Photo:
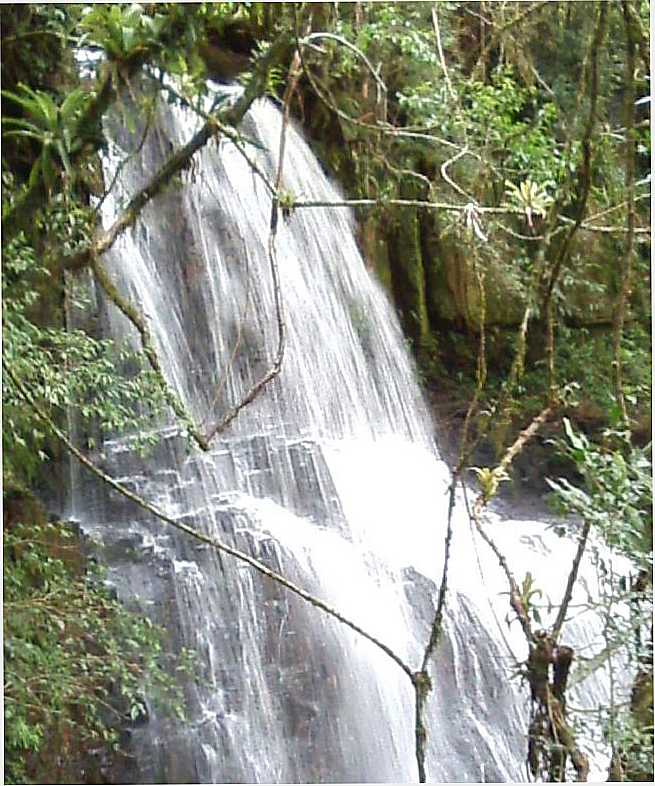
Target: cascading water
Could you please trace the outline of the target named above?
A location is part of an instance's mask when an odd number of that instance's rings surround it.
[[[352,219],[345,210],[298,210],[280,223],[276,242],[288,338],[282,372],[213,444],[210,452],[188,451],[175,426],[164,428],[154,453],[142,460],[130,448],[130,439],[104,441],[99,457],[105,470],[168,514],[256,556],[378,637],[417,670],[427,640],[441,568],[446,521],[448,473],[433,444],[432,429],[394,313],[365,269],[356,244]],[[95,540],[120,596],[169,629],[175,647],[188,646],[198,652],[197,673],[185,685],[189,719],[181,723],[151,711],[122,741],[131,765],[119,774],[123,782],[399,782],[416,780],[413,691],[406,674],[374,645],[243,564],[170,529],[92,478],[74,477],[72,511]],[[203,148],[184,182],[154,199],[134,229],[122,235],[105,260],[117,287],[146,314],[167,378],[198,422],[213,423],[270,367],[277,345],[276,317],[268,254],[270,195],[232,142],[223,140]],[[456,515],[446,632],[432,665],[434,688],[428,709],[428,776],[431,781],[525,780],[526,693],[508,676],[513,667],[509,646],[522,659],[526,652],[516,625],[506,630],[503,574],[472,536],[466,517]],[[117,214],[121,199],[146,183],[173,148],[186,142],[198,125],[192,113],[165,106],[141,150],[131,158],[103,209],[106,224]],[[510,560],[556,598],[563,588],[575,545],[557,541],[558,561],[545,564],[551,549],[541,523],[502,523],[495,529]],[[300,199],[339,199],[298,133],[288,128],[281,188]],[[273,180],[282,116],[271,103],[259,101],[240,126],[250,155]],[[98,318],[104,334],[137,342],[136,331],[111,303],[97,296]],[[574,643],[595,646],[596,627],[577,620]],[[121,158],[136,149],[140,135],[114,131]],[[595,677],[577,702],[604,697],[604,684]]]

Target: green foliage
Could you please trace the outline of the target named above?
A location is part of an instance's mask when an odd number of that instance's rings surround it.
[[[562,389],[573,384],[577,392],[569,404],[576,409],[571,410],[575,419],[591,426],[606,425],[619,422],[621,412],[617,404],[611,376],[608,371],[612,367],[613,353],[611,336],[607,330],[579,327],[571,328],[561,324],[558,329],[559,340],[556,347],[556,365]],[[636,322],[626,330],[620,352],[625,371],[625,393],[627,402],[635,418],[646,421],[649,412],[651,397],[651,367],[650,334]],[[521,406],[524,411],[531,412],[538,410],[540,397],[547,384],[547,370],[544,361],[538,361],[527,368],[516,391],[521,400]],[[585,297],[591,302],[595,295],[597,301],[604,290],[594,292],[593,282],[587,281]]]
[[[56,419],[66,415],[76,418],[82,431],[92,435],[99,428],[103,433],[128,432],[142,435],[137,445],[144,448],[156,439],[151,430],[164,411],[164,392],[159,378],[152,370],[144,367],[141,355],[126,346],[120,347],[110,340],[97,340],[81,330],[66,330],[56,327],[42,327],[34,321],[32,313],[51,280],[50,272],[38,263],[34,249],[20,237],[7,246],[4,254],[3,299],[5,304],[3,326],[3,359],[18,377],[37,406]],[[42,421],[13,387],[8,377],[3,375],[3,441],[5,468],[10,477],[28,483],[36,479],[42,462],[48,460],[47,438]],[[93,447],[93,438],[89,437],[89,447]]]
[[[564,419],[565,439],[556,443],[564,456],[575,464],[579,478],[575,483],[564,477],[547,481],[554,492],[554,505],[562,512],[579,517],[592,525],[592,532],[598,534],[611,551],[592,545],[593,557],[597,567],[601,595],[588,601],[604,622],[605,651],[600,660],[587,666],[590,672],[615,651],[627,655],[634,679],[630,705],[621,704],[613,693],[607,706],[599,707],[605,736],[613,751],[619,751],[629,779],[653,772],[652,675],[652,532],[653,525],[652,466],[651,446],[638,449],[632,445],[630,432],[606,430],[603,445],[596,444],[574,428],[568,419]],[[635,573],[630,577],[612,561],[612,552],[628,559]]]
[[[433,67],[437,62],[432,31],[426,26],[426,10],[419,7],[403,7],[393,3],[385,3],[373,9],[368,22],[359,29],[355,38],[356,45],[376,58],[392,54],[396,56],[395,63],[387,62],[386,66],[390,71],[388,78],[392,83],[402,77],[403,81],[410,81],[424,72],[426,66]],[[352,32],[352,26],[341,20],[336,29],[347,35]],[[356,61],[349,61],[349,53],[344,53],[344,64],[354,68]]]
[[[169,16],[157,12],[150,14],[138,3],[130,4],[96,4],[85,8],[84,15],[80,25],[83,35],[80,42],[82,46],[94,45],[103,49],[110,60],[121,62],[147,51],[151,48],[160,44],[162,33],[169,21]]]
[[[557,443],[562,453],[574,463],[582,482],[576,485],[564,477],[548,481],[562,509],[566,512],[591,521],[606,543],[617,550],[643,568],[650,565],[652,546],[652,467],[651,448],[636,448],[631,443],[629,432],[607,431],[605,435],[606,445],[596,445],[584,434],[575,430],[569,420],[564,418],[566,439]]]
[[[27,82],[37,90],[52,86],[53,77],[64,72],[68,74],[73,59],[67,56],[66,48],[73,40],[71,36],[79,15],[79,5],[61,4],[30,3],[26,4],[3,4],[0,8],[3,52],[1,65],[2,71],[2,84],[5,89],[13,90],[22,82]]]
[[[20,107],[26,118],[5,117],[1,123],[10,130],[2,132],[4,137],[23,137],[35,140],[39,144],[40,152],[30,175],[29,184],[32,185],[40,175],[49,190],[54,186],[56,168],[63,168],[70,182],[74,179],[75,173],[71,165],[71,157],[79,148],[80,141],[76,134],[78,122],[90,99],[90,94],[78,88],[69,93],[58,105],[49,93],[32,90],[28,85],[19,85],[20,94],[2,90],[2,94]]]
[[[485,468],[471,467],[471,470],[477,475],[478,481],[485,504],[492,500],[497,494],[500,483],[506,481],[510,480],[509,475],[503,470],[498,467],[494,468],[484,467]]]
[[[79,542],[63,524],[13,522],[4,532],[4,648],[5,774],[8,783],[22,782],[34,775],[33,768],[38,766],[40,750],[47,746],[59,745],[58,754],[64,757],[82,755],[86,747],[105,745],[116,748],[120,726],[147,713],[143,697],[146,692],[166,711],[183,717],[183,700],[173,675],[189,661],[186,654],[174,664],[165,652],[163,633],[146,619],[130,613],[105,590],[100,571],[86,567]]]
[[[506,191],[509,203],[525,212],[527,222],[529,226],[533,227],[532,216],[544,217],[550,204],[554,201],[546,192],[543,187],[529,179],[521,182],[519,187],[508,181]]]

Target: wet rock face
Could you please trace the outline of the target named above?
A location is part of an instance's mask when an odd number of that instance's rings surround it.
[[[362,656],[363,642],[301,599],[236,560],[165,526],[130,502],[118,507],[112,490],[88,481],[80,493],[93,501],[94,521],[84,525],[95,543],[96,557],[108,566],[108,579],[124,602],[166,628],[171,652],[189,648],[198,653],[194,673],[183,681],[188,717],[182,724],[159,712],[149,700],[147,715],[126,726],[120,742],[125,755],[105,766],[103,778],[110,783],[205,782],[386,782],[405,767],[411,778],[411,692],[403,674]],[[326,593],[316,556],[300,542],[285,541],[265,520],[282,512],[282,527],[299,525],[311,542],[313,531],[345,543],[345,517],[318,445],[304,442],[281,443],[259,436],[221,445],[208,457],[188,456],[181,461],[180,446],[170,436],[159,445],[157,469],[147,478],[116,443],[104,446],[108,472],[120,477],[124,457],[133,471],[131,488],[192,527],[245,552],[322,598]],[[495,752],[480,734],[478,720],[470,716],[471,686],[480,694],[476,712],[490,726],[496,722],[490,707],[504,717],[513,715],[514,692],[493,673],[499,652],[465,600],[455,596],[446,620],[443,644],[433,665],[436,691],[430,717],[435,759],[445,780],[479,780],[482,766],[487,778],[503,779],[508,772],[495,766]],[[438,589],[434,582],[410,566],[401,573],[397,604],[411,609],[411,625],[405,636],[427,642]],[[272,472],[283,456],[299,481],[293,493],[283,493]],[[215,478],[222,476],[251,489],[250,503],[234,493],[221,493]],[[389,731],[398,722],[405,726],[407,753],[404,763],[388,752],[401,741]],[[399,681],[400,693],[390,706],[384,680]],[[346,572],[341,578],[355,595],[362,591],[357,578]],[[333,582],[340,579],[340,563],[330,561]],[[282,508],[282,502],[304,515],[302,520]]]
[[[367,775],[352,768],[353,760],[339,762],[338,751],[344,747],[334,721],[345,698],[338,670],[344,658],[335,631],[315,622],[318,612],[274,582],[259,577],[251,568],[171,529],[110,488],[88,479],[80,492],[94,518],[84,526],[93,541],[96,558],[108,567],[107,580],[125,603],[167,629],[171,652],[192,648],[198,653],[196,675],[184,684],[189,719],[184,725],[159,714],[155,709],[123,730],[121,746],[127,755],[114,763],[106,776],[113,783],[166,782],[236,782],[256,778],[258,766],[243,762],[238,737],[252,712],[262,714],[260,734],[267,734],[266,724],[275,724],[275,734],[286,746],[286,777],[296,781],[329,779],[336,772]],[[222,446],[210,457],[181,459],[180,445],[174,438],[164,439],[157,449],[157,471],[144,476],[142,464],[118,443],[104,445],[106,469],[115,477],[124,477],[126,468],[133,473],[125,483],[131,490],[170,511],[179,512],[178,520],[253,556],[306,587],[309,577],[249,513],[207,481],[209,477],[239,477],[255,496],[281,504],[319,526],[343,532],[343,514],[319,449],[307,441],[288,444],[284,457],[298,482],[286,492],[276,485],[270,459],[279,464],[282,446],[262,436],[233,442],[228,453]]]

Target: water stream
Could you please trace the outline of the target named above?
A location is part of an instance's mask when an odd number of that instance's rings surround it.
[[[366,270],[356,244],[353,221],[347,210],[300,209],[279,223],[277,248],[288,338],[282,373],[213,444],[209,454],[188,449],[175,426],[163,427],[155,453],[142,460],[130,448],[130,439],[106,439],[97,458],[105,470],[171,515],[258,557],[380,638],[417,670],[427,640],[441,569],[447,505],[448,470],[434,444],[433,430],[396,317],[381,289]],[[413,692],[407,677],[385,654],[347,628],[240,563],[174,531],[87,476],[75,474],[72,481],[71,511],[95,541],[120,596],[168,628],[173,648],[190,647],[198,652],[197,673],[185,685],[189,718],[184,724],[159,714],[155,708],[124,735],[122,746],[129,753],[120,782],[230,783],[415,782]],[[268,254],[270,196],[232,141],[209,142],[180,183],[152,201],[133,230],[125,232],[105,259],[118,288],[145,312],[167,377],[198,422],[214,422],[270,366],[277,347],[277,328]],[[435,686],[429,705],[429,781],[525,781],[526,690],[509,674],[526,652],[517,624],[508,628],[504,577],[483,544],[474,539],[461,503],[456,514],[450,593],[444,639],[431,667]],[[555,538],[540,522],[502,522],[492,526],[518,576],[529,570],[553,600],[561,595],[575,545]],[[141,151],[129,161],[102,211],[107,226],[126,197],[148,181],[173,148],[189,140],[199,122],[191,113],[165,104]],[[283,189],[302,199],[340,199],[300,135],[289,127],[283,173]],[[272,180],[276,168],[281,114],[270,102],[257,102],[240,127],[250,155]],[[123,316],[96,291],[92,313],[103,334],[138,343],[136,332]],[[566,631],[579,647],[600,648],[598,623],[583,617]],[[130,134],[116,121],[114,155],[106,161],[109,179],[118,159],[138,146],[140,132]],[[593,677],[575,699],[590,706],[606,698],[606,682]],[[596,580],[592,564],[584,568],[588,587]]]

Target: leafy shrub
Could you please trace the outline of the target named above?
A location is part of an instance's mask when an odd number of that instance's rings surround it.
[[[5,761],[6,783],[20,783],[38,777],[40,767],[47,766],[49,778],[62,760],[69,766],[93,749],[105,749],[109,756],[117,750],[120,727],[148,716],[144,698],[146,692],[167,710],[183,717],[183,697],[171,674],[184,667],[183,657],[174,664],[165,652],[162,632],[147,620],[127,611],[104,587],[99,569],[86,563],[78,540],[64,523],[46,523],[34,503],[25,506],[25,498],[7,493],[5,500],[6,508],[15,507],[17,498],[23,521],[6,518],[4,536],[4,615]]]

